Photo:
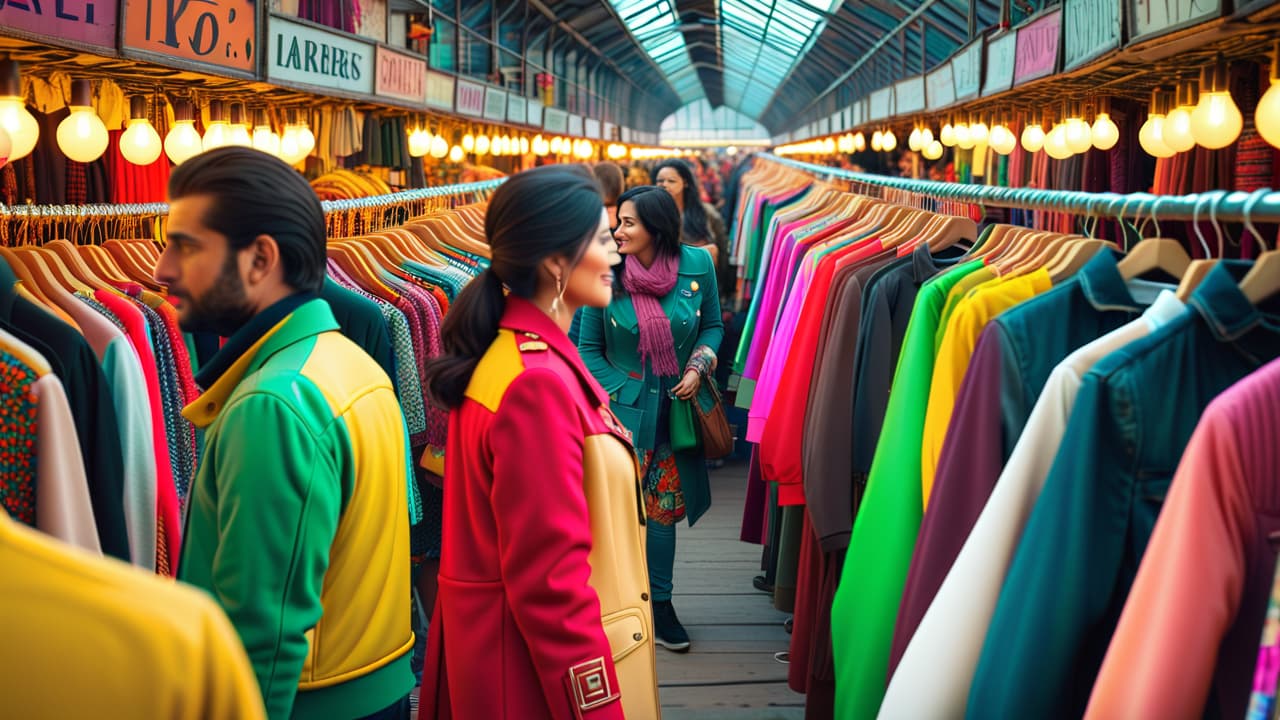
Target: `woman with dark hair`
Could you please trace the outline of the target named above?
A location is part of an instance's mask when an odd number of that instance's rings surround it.
[[[605,208],[609,215],[611,229],[617,225],[617,212],[618,198],[623,191],[624,177],[621,168],[614,162],[604,161],[596,164],[593,168],[593,172],[601,188]]]
[[[624,261],[617,269],[619,289],[606,309],[591,306],[584,309],[579,347],[588,368],[613,399],[612,409],[631,434],[641,463],[646,515],[647,556],[657,642],[670,650],[687,651],[691,643],[671,604],[676,523],[686,517],[691,525],[710,507],[710,492],[705,457],[699,450],[674,452],[669,434],[672,399],[698,401],[699,390],[714,367],[723,332],[714,266],[708,253],[680,243],[680,215],[671,196],[656,187],[646,186],[626,191],[619,199],[619,224],[613,233]]]
[[[652,626],[643,558],[643,530],[634,457],[625,430],[609,409],[607,395],[587,370],[565,333],[576,308],[608,305],[613,279],[608,256],[613,245],[597,183],[583,166],[545,166],[514,175],[494,192],[485,216],[485,234],[492,251],[492,265],[461,292],[442,325],[445,355],[430,364],[425,375],[434,401],[450,409],[444,494],[443,540],[438,595],[429,631],[420,707],[424,718],[651,718],[659,715]]]
[[[654,184],[668,192],[674,199],[682,217],[682,241],[687,244],[704,248],[710,252],[720,280],[728,281],[728,257],[727,234],[724,222],[716,208],[702,200],[701,188],[688,163],[679,159],[668,159],[659,163],[654,170]],[[723,283],[720,289],[726,292],[732,289]]]

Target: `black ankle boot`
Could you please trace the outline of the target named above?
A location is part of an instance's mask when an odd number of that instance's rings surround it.
[[[673,607],[672,602],[668,601],[653,601],[653,611],[656,643],[670,650],[677,652],[688,652],[690,645],[690,640],[687,632],[680,622]]]

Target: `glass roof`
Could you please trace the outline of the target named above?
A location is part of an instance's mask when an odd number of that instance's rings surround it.
[[[826,24],[826,15],[840,7],[841,0],[720,0],[721,46],[724,68],[725,103],[752,117],[760,117],[783,82],[805,55]]]
[[[660,145],[674,145],[694,141],[702,143],[713,141],[742,142],[767,141],[771,135],[764,127],[754,120],[726,106],[712,109],[707,100],[701,99],[679,109],[663,120],[660,130]]]
[[[704,97],[704,92],[686,46],[684,36],[679,26],[679,18],[674,5],[675,0],[610,0],[616,12],[641,47],[662,70],[682,102],[687,103]]]

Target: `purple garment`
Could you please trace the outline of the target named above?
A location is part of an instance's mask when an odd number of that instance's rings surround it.
[[[760,471],[758,445],[752,445],[747,481],[747,491],[740,535],[740,541],[759,545],[763,545],[767,536],[768,500],[768,490]]]

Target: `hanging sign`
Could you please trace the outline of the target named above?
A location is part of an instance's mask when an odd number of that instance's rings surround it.
[[[258,17],[256,0],[203,0],[199,4],[187,0],[124,0],[124,29],[122,43],[126,53],[161,63],[181,67],[193,65],[212,66],[221,72],[250,77],[256,76],[257,58]]]
[[[426,96],[426,64],[425,60],[378,46],[376,50],[376,69],[375,92],[379,97],[393,97],[417,104],[424,103]]]
[[[426,104],[431,107],[452,111],[454,106],[455,88],[455,77],[429,70],[426,73]]]
[[[980,37],[956,53],[951,61],[953,77],[955,100],[960,101],[970,100],[979,96],[981,90],[983,62],[985,53],[984,38]]]
[[[618,127],[615,123],[608,122],[603,123],[603,139],[610,141],[617,142],[619,138],[618,131]]]
[[[556,108],[545,108],[543,112],[544,117],[543,124],[544,128],[552,132],[563,134],[568,133],[569,123],[569,114],[564,110]]]
[[[483,117],[485,108],[485,92],[486,88],[482,85],[459,79],[456,81],[455,108],[458,113],[474,117]]]
[[[584,136],[583,117],[575,114],[569,114],[568,120],[566,133],[575,137],[580,137]]]
[[[855,127],[853,120],[853,112],[852,107],[848,107],[841,112],[842,118],[842,129],[849,130]]]
[[[955,103],[955,90],[952,65],[948,62],[943,64],[927,75],[926,80],[926,89],[927,109],[932,110],[944,108]]]
[[[873,121],[888,118],[892,112],[893,96],[894,88],[891,86],[871,93],[869,101],[868,121]]]
[[[277,16],[271,16],[269,24],[270,48],[266,77],[271,80],[370,95],[374,92],[374,46],[345,34],[322,29],[317,26],[306,25]]]
[[[851,115],[851,127],[859,127],[867,122],[866,103],[865,99],[857,102],[849,108]]]
[[[528,114],[527,99],[514,93],[508,93],[506,115],[506,121],[523,125],[528,123]]]
[[[538,100],[529,100],[527,104],[527,124],[537,127],[544,127],[544,107],[542,102]]]
[[[1120,6],[1115,0],[1066,0],[1063,10],[1063,70],[1068,71],[1085,64],[1111,51],[1119,48],[1121,35]]]
[[[1052,74],[1057,70],[1062,31],[1062,16],[1061,9],[1056,9],[1019,28],[1017,36],[1014,78],[1014,84],[1019,85]]]
[[[926,107],[926,92],[924,76],[917,76],[897,83],[895,87],[896,115],[904,115],[923,111]]]
[[[1129,24],[1130,45],[1148,39],[1219,17],[1223,14],[1223,0],[1127,0]]]
[[[100,52],[115,54],[117,43],[118,0],[0,0],[0,27],[56,45],[89,46]]]
[[[599,120],[589,118],[584,119],[584,133],[587,138],[594,139],[601,139],[601,125]]]
[[[507,93],[502,90],[490,87],[485,88],[483,117],[488,120],[498,121],[502,121],[506,119],[507,99]]]
[[[632,142],[632,130],[628,127],[622,127],[620,130],[620,141],[625,144],[628,144]]]
[[[1007,91],[1012,88],[1015,68],[1017,36],[1018,31],[1011,30],[989,40],[987,55],[987,64],[984,84],[982,90],[982,95],[987,96]]]
[[[814,123],[812,136],[821,136],[831,134],[829,118],[824,117]]]

